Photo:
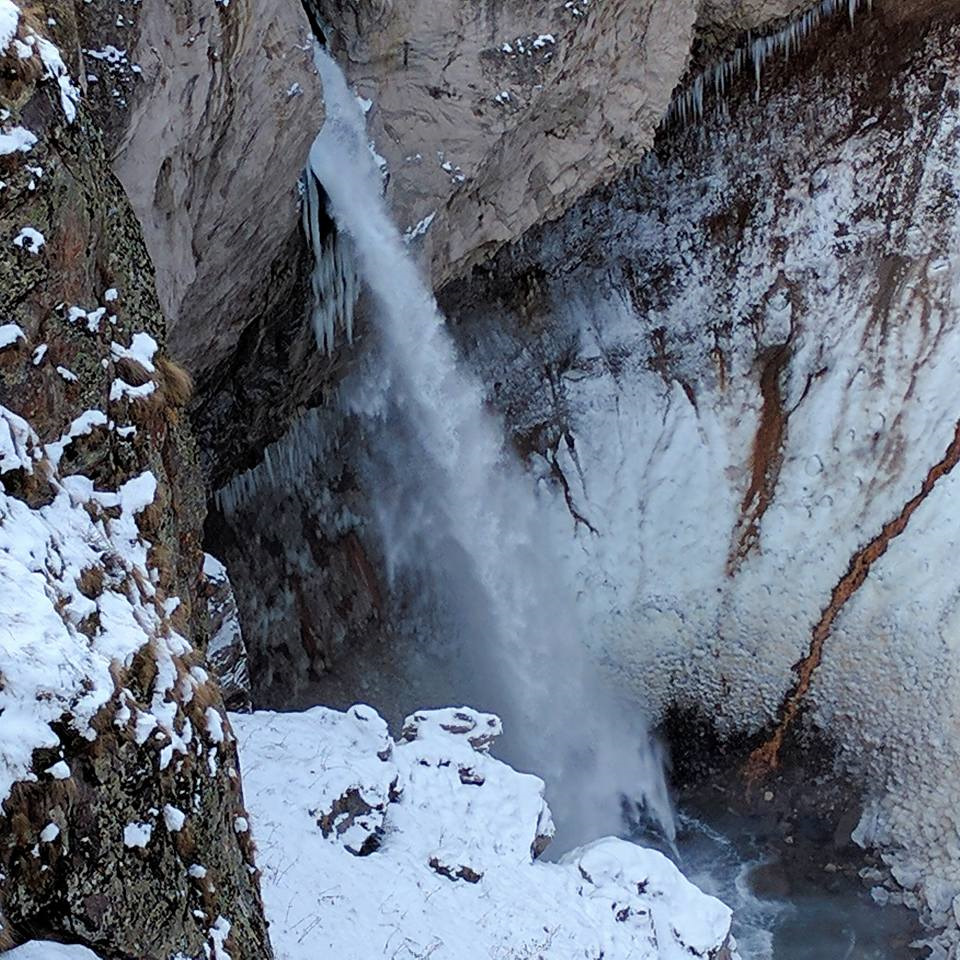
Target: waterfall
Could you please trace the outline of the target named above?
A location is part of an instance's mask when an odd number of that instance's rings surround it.
[[[365,432],[372,449],[368,478],[390,577],[443,584],[445,606],[457,611],[478,670],[489,671],[502,702],[492,705],[504,715],[513,741],[511,760],[545,778],[562,843],[569,845],[621,829],[624,811],[635,804],[654,816],[672,838],[673,822],[661,762],[637,705],[620,703],[604,684],[588,650],[576,603],[577,586],[556,541],[544,502],[552,495],[539,490],[506,445],[504,427],[488,410],[482,385],[458,361],[455,347],[433,297],[390,219],[381,196],[382,181],[369,145],[363,113],[336,63],[318,46],[317,63],[325,90],[326,122],[309,153],[309,173],[323,186],[337,230],[349,237],[357,271],[370,296],[370,321],[377,344],[376,358],[349,401],[366,422]]]

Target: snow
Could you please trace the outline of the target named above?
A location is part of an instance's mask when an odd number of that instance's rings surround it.
[[[231,925],[228,920],[221,916],[217,920],[209,929],[208,934],[212,942],[212,955],[211,960],[231,960],[231,954],[226,950],[225,943],[230,931]],[[224,6],[229,5],[229,0],[216,0]]]
[[[100,330],[100,322],[107,312],[105,307],[97,308],[91,311],[87,311],[81,307],[71,306],[67,312],[67,320],[72,323],[78,323],[82,321],[90,333],[98,333]]]
[[[29,448],[36,443],[36,438],[28,423],[24,419],[0,406],[0,479],[4,473],[22,468],[28,474],[33,472],[33,460]]]
[[[171,658],[191,650],[186,641],[168,628],[158,607],[147,564],[148,543],[139,534],[134,515],[153,501],[158,484],[149,471],[122,483],[117,491],[95,490],[91,481],[83,476],[58,477],[55,457],[47,456],[28,422],[0,406],[0,638],[0,674],[5,678],[0,694],[0,800],[6,797],[15,782],[37,776],[32,761],[36,748],[58,749],[60,740],[52,725],[65,721],[80,737],[97,738],[90,721],[116,692],[112,663],[129,664],[138,650],[152,640],[157,654],[158,674],[152,701],[137,717],[137,729],[161,730],[177,751],[187,749],[173,722],[176,708],[170,691],[201,684],[202,671],[179,678]],[[52,498],[48,504],[34,508],[4,491],[3,475],[17,468],[31,474],[41,470],[48,477]],[[94,601],[76,589],[79,578],[89,568],[106,569],[103,591]],[[101,412],[91,410],[77,418],[51,452],[61,450],[66,440],[106,421]],[[44,770],[44,775],[63,780],[71,776],[69,764],[62,759]],[[81,628],[84,620],[96,612],[100,629],[90,638]],[[109,516],[88,507],[114,508]],[[110,566],[105,568],[102,558],[110,556]]]
[[[20,18],[20,8],[10,0],[0,0],[0,53],[5,52],[16,34]]]
[[[151,374],[155,372],[154,358],[159,348],[155,339],[145,332],[138,332],[133,335],[130,347],[125,347],[121,344],[115,342],[111,343],[111,353],[114,359],[126,358],[135,361]]]
[[[15,126],[8,130],[0,132],[0,155],[7,155],[17,152],[25,153],[30,151],[37,142],[37,137],[32,132],[21,126]]]
[[[49,41],[43,38],[36,38],[36,46],[45,68],[46,76],[56,81],[60,89],[60,95],[61,107],[69,124],[75,121],[80,94],[73,82],[57,47]]]
[[[73,421],[67,431],[58,441],[45,445],[44,452],[54,466],[59,466],[65,449],[78,437],[88,436],[95,428],[107,425],[107,416],[100,410],[90,410],[81,415]]]
[[[208,707],[205,712],[205,720],[209,737],[212,743],[219,744],[224,741],[223,717],[217,709],[213,707]]]
[[[4,953],[9,960],[101,960],[98,956],[87,948],[77,945],[69,945],[51,941],[30,941]]]
[[[13,241],[14,245],[35,255],[40,251],[45,244],[45,239],[42,233],[33,227],[25,226],[19,232]]]
[[[227,570],[223,563],[209,553],[205,553],[203,563],[203,573],[208,579],[219,582],[227,581],[228,577]]]
[[[116,402],[123,398],[130,400],[139,400],[147,398],[155,392],[157,384],[153,381],[148,381],[138,386],[131,385],[118,377],[112,383],[109,396],[111,402]]]
[[[25,336],[21,328],[16,324],[9,323],[0,325],[0,350],[4,349],[12,345],[21,339],[25,339]]]
[[[436,217],[436,210],[418,222],[415,226],[408,229],[404,234],[403,238],[405,243],[409,243],[423,236],[428,232]]]
[[[40,832],[40,841],[48,843],[54,841],[60,835],[60,827],[55,823],[51,822]]]
[[[143,822],[145,823],[129,823],[124,827],[123,836],[124,845],[129,848],[145,848],[151,839],[152,833],[152,824]]]
[[[465,708],[420,712],[407,719],[401,739],[391,740],[384,722],[370,707],[355,706],[344,714],[321,707],[299,714],[257,713],[230,717],[238,738],[247,803],[258,848],[265,904],[277,960],[313,960],[319,955],[349,960],[430,955],[435,960],[462,960],[466,957],[550,956],[550,960],[579,960],[600,956],[638,960],[693,960],[718,950],[728,935],[731,913],[722,903],[698,891],[663,855],[615,838],[604,838],[551,863],[533,859],[533,847],[551,824],[540,779],[516,771],[489,755],[488,746],[500,727],[499,719]]]
[[[177,832],[182,829],[186,821],[186,816],[184,812],[173,806],[168,804],[163,807],[163,816],[165,825],[170,832]]]

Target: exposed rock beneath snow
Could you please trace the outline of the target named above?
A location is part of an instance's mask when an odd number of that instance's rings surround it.
[[[258,713],[231,718],[238,733],[254,833],[259,838],[265,900],[277,957],[283,960],[329,955],[351,960],[400,955],[437,957],[549,955],[554,960],[591,956],[630,957],[634,960],[729,959],[730,912],[720,902],[699,892],[664,856],[611,837],[571,853],[559,864],[533,860],[532,847],[550,817],[542,798],[543,782],[515,771],[472,746],[465,735],[448,726],[495,729],[498,719],[466,709],[417,713],[417,739],[392,744],[382,720],[368,707],[353,707],[345,715],[319,707],[302,714]],[[356,790],[383,800],[382,786],[395,783],[383,807],[383,834],[378,849],[359,859],[334,831],[325,836],[316,821],[316,808]],[[458,772],[467,765],[478,772],[480,780],[464,782]]]
[[[207,656],[209,665],[218,678],[224,702],[229,710],[238,711],[247,710],[251,707],[249,677],[246,646],[243,639],[234,593],[225,567],[215,558],[205,553],[203,571],[206,583],[201,593],[206,601],[208,635]]]

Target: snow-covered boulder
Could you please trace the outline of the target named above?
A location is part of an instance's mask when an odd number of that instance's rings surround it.
[[[635,960],[719,960],[730,957],[730,910],[689,883],[665,856],[615,838],[605,838],[554,863],[536,859],[537,847],[552,830],[541,779],[517,772],[488,754],[489,743],[501,729],[498,718],[465,708],[418,712],[407,719],[401,741],[393,743],[381,718],[369,707],[359,706],[342,713],[319,707],[303,713],[233,715],[254,836],[258,840],[263,889],[274,948],[279,960],[312,960],[319,956],[366,960],[383,957],[462,960],[466,957]],[[352,793],[376,810],[377,845],[366,856],[356,856],[355,824],[345,831],[326,830],[316,815]]]

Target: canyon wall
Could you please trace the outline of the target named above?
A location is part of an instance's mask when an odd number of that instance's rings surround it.
[[[107,953],[156,957],[236,946],[244,956],[269,956],[237,770],[219,691],[203,667],[208,626],[201,550],[205,478],[218,491],[206,538],[227,560],[248,638],[253,699],[281,706],[365,696],[395,708],[433,672],[439,697],[449,686],[409,620],[411,596],[395,596],[371,522],[379,491],[357,475],[370,433],[340,416],[334,399],[344,374],[366,377],[364,335],[325,354],[314,347],[296,181],[322,113],[306,21],[321,29],[365,103],[391,206],[439,288],[466,358],[480,373],[567,536],[600,654],[656,715],[677,704],[709,712],[718,731],[752,735],[757,746],[748,773],[765,777],[797,730],[825,733],[865,795],[858,839],[883,849],[890,873],[877,876],[877,896],[906,899],[938,927],[955,926],[960,882],[956,804],[955,542],[950,506],[960,451],[955,395],[958,105],[955,4],[676,1],[459,4],[323,1],[269,6],[252,2],[49,3],[47,26],[17,16],[3,46],[3,313],[0,329],[0,439],[8,625],[25,650],[2,665],[7,724],[22,716],[18,689],[45,706],[27,739],[11,727],[5,755],[3,925],[11,941],[28,932],[79,940]],[[70,676],[52,685],[40,650],[60,650]],[[15,530],[28,528],[44,549],[25,547]],[[48,26],[65,63],[40,42]],[[686,96],[672,97],[692,65]]]
[[[79,7],[81,45],[86,52],[85,91],[106,133],[113,166],[138,214],[158,276],[159,297],[170,327],[170,348],[199,384],[192,415],[200,438],[204,469],[214,487],[251,465],[302,409],[323,402],[345,359],[341,351],[327,359],[313,351],[307,324],[306,256],[298,226],[297,179],[313,136],[322,122],[322,96],[311,60],[308,17],[294,0],[268,6],[251,0],[192,0],[173,6],[152,0],[133,6],[93,0]],[[539,222],[556,218],[577,198],[614,179],[645,152],[696,47],[727,42],[737,34],[823,4],[770,0],[748,4],[667,0],[580,2],[499,0],[482,4],[388,3],[309,0],[307,10],[368,107],[371,137],[384,165],[386,189],[397,220],[420,245],[437,283],[462,274]]]
[[[169,359],[153,269],[136,216],[109,166],[100,131],[77,85],[84,72],[73,3],[53,2],[25,10],[5,0],[0,5],[0,161],[3,167],[0,201],[0,573],[0,802],[0,949],[33,937],[85,944],[102,955],[168,959],[171,955],[271,957],[249,833],[237,829],[245,814],[233,739],[217,683],[205,669],[206,619],[201,570],[205,498],[186,410],[191,388],[189,376]]]
[[[604,657],[657,710],[679,705],[707,715],[721,732],[748,731],[757,747],[743,771],[747,779],[773,775],[798,729],[817,731],[836,747],[841,767],[867,788],[857,839],[881,848],[894,882],[874,895],[922,907],[935,926],[953,925],[960,873],[956,851],[958,678],[954,650],[957,634],[956,497],[960,448],[956,379],[960,357],[957,168],[960,94],[956,15],[928,25],[891,25],[880,15],[850,30],[839,22],[788,68],[767,72],[759,103],[752,104],[752,75],[727,99],[707,100],[704,122],[666,127],[655,150],[633,174],[590,199],[444,297],[469,362],[483,371],[522,448],[542,475],[556,479],[570,516],[585,596]]]

